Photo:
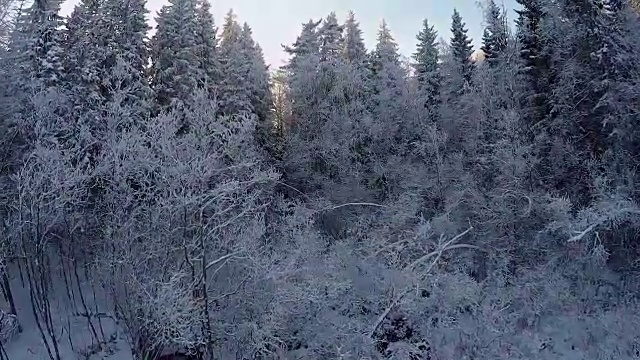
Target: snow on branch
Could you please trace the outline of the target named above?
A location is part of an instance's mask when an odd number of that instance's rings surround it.
[[[482,249],[476,246],[467,244],[458,244],[454,245],[455,242],[459,240],[473,230],[473,226],[470,226],[469,228],[445,242],[440,241],[441,244],[438,249],[421,257],[404,268],[408,270],[413,270],[424,262],[435,256],[435,258],[431,262],[425,273],[429,273],[445,251],[460,248],[468,248],[482,250]],[[386,318],[393,309],[398,306],[404,297],[412,291],[412,287],[405,290],[390,303],[385,310],[378,318],[369,333],[369,337],[373,338],[376,332]]]
[[[580,241],[598,227],[606,223],[611,221],[615,222],[625,218],[629,215],[640,215],[640,210],[636,207],[625,207],[627,208],[615,209],[608,209],[611,211],[603,211],[598,218],[583,230],[578,231],[574,231],[574,235],[566,241],[570,243]]]

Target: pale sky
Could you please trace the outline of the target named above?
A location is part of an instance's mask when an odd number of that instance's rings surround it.
[[[454,6],[461,14],[476,48],[480,45],[482,30],[482,16],[477,0],[211,0],[213,14],[218,26],[222,24],[225,15],[231,7],[237,15],[240,22],[247,22],[252,27],[255,40],[262,46],[267,63],[274,68],[282,65],[287,56],[282,50],[281,44],[292,44],[302,29],[302,23],[311,19],[318,20],[334,10],[342,22],[350,9],[354,11],[363,31],[366,44],[369,49],[374,46],[378,28],[382,19],[386,20],[404,56],[409,56],[413,53],[416,42],[415,37],[420,30],[425,17],[434,25],[440,36],[450,39],[450,21]],[[147,7],[150,11],[150,18],[155,18],[158,10],[168,2],[164,0],[148,0]],[[78,0],[67,0],[62,6],[62,15],[70,14]],[[503,0],[505,7],[511,11],[516,5],[515,0]],[[514,19],[514,12],[509,12],[510,21]],[[155,20],[150,24],[155,27]]]

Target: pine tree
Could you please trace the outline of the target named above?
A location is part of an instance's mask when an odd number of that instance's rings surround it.
[[[465,24],[456,8],[453,12],[451,31],[453,35],[450,42],[453,59],[458,64],[460,73],[467,84],[471,83],[473,72],[475,66],[471,57],[473,52],[472,40],[467,35],[468,29],[465,28]]]
[[[243,35],[243,29],[237,20],[235,15],[231,9],[227,14],[222,29],[219,50],[222,76],[220,92],[221,90],[222,111],[226,114],[237,114],[241,112],[253,112],[253,108],[251,102],[251,96],[246,77],[249,72],[252,65],[250,61],[250,53],[253,42],[250,37],[250,33]]]
[[[389,29],[385,20],[383,20],[378,32],[376,47],[371,55],[371,72],[372,78],[370,83],[372,95],[372,101],[370,109],[372,113],[379,118],[383,119],[387,122],[402,116],[403,111],[402,107],[407,84],[406,79],[406,72],[401,63],[398,46]]]
[[[194,90],[202,86],[203,73],[198,56],[197,7],[196,0],[171,0],[168,5],[163,7],[160,11],[157,18],[157,31],[151,43],[152,48],[151,83],[156,95],[156,100],[161,109],[169,107],[175,107],[179,108],[189,103],[193,95]]]
[[[377,93],[388,86],[392,87],[396,85],[393,81],[389,82],[386,80],[399,80],[397,77],[402,73],[401,68],[399,49],[397,44],[391,33],[385,20],[383,20],[379,29],[376,46],[370,56],[370,63],[371,73],[377,83],[374,87]],[[383,81],[383,78],[392,77]]]
[[[432,118],[437,112],[437,107],[439,100],[439,87],[440,82],[439,73],[439,54],[437,40],[437,33],[432,25],[431,26],[426,18],[423,22],[423,28],[417,36],[418,44],[417,42],[416,51],[413,55],[413,66],[418,84],[418,89],[422,97],[424,97],[424,106],[430,113]]]
[[[130,109],[131,122],[147,119],[152,108],[152,101],[153,93],[147,79],[146,69],[150,51],[146,40],[149,27],[146,21],[146,0],[108,0],[105,5],[110,11],[106,14],[110,17],[107,26],[111,26],[112,32],[105,35],[110,36],[109,46],[111,62],[111,68],[104,69],[104,77],[109,84],[111,94],[107,94],[107,101],[117,101],[120,106]]]
[[[376,66],[380,68],[384,65],[392,64],[395,65],[400,65],[400,57],[397,44],[391,33],[385,20],[383,20],[379,29],[376,46],[373,55],[376,62]]]
[[[271,136],[273,132],[270,109],[272,104],[269,71],[269,67],[265,62],[263,53],[261,47],[254,40],[252,36],[252,30],[248,24],[244,22],[240,40],[241,48],[247,64],[247,72],[245,76],[243,85],[247,90],[248,95],[251,106],[251,109],[257,118],[257,138],[259,143],[264,146],[272,146],[272,141]]]
[[[221,80],[221,72],[219,60],[217,31],[211,11],[211,3],[207,0],[200,0],[199,6],[197,12],[197,29],[198,57],[204,78],[200,81],[205,83],[208,90],[211,94],[216,89]]]
[[[319,29],[318,33],[320,44],[320,51],[321,61],[326,62],[336,62],[340,57],[341,50],[344,46],[343,31],[343,26],[339,25],[335,12],[331,12],[327,17]]]
[[[483,43],[481,49],[487,62],[488,62],[490,66],[495,66],[505,50],[508,44],[508,26],[505,18],[505,14],[502,14],[500,9],[494,0],[488,0],[485,16],[485,20],[487,24],[484,30],[482,39]]]
[[[69,91],[73,96],[76,120],[87,119],[95,131],[104,126],[96,121],[96,117],[108,107],[113,107],[116,103],[118,109],[128,111],[121,117],[128,122],[138,122],[149,117],[152,106],[152,92],[146,76],[146,67],[149,51],[146,39],[149,28],[145,18],[147,12],[144,0],[132,0],[128,1],[112,0],[101,1],[85,0],[76,6],[68,22],[66,33],[66,55],[65,60],[66,84]]]
[[[552,60],[557,71],[558,80],[554,82],[554,108],[563,118],[570,119],[563,122],[563,128],[571,133],[582,150],[598,158],[619,145],[617,134],[623,134],[628,139],[634,136],[634,121],[629,105],[636,103],[633,89],[637,87],[638,75],[638,49],[633,47],[631,39],[638,36],[637,17],[631,13],[628,3],[619,1],[594,1],[562,0],[557,3],[561,15],[554,27],[554,37],[559,33],[566,33],[564,44],[558,43],[554,50]],[[574,98],[580,98],[580,102],[574,104]],[[564,64],[560,67],[554,64]]]
[[[40,91],[60,86],[64,72],[63,63],[63,35],[61,31],[63,20],[59,13],[61,1],[57,0],[37,0],[29,8],[25,9],[19,14],[16,26],[11,37],[8,56],[15,62],[16,70],[16,75],[20,77],[23,89],[27,91]]]
[[[318,32],[318,27],[323,20],[315,21],[311,19],[302,25],[302,31],[293,44],[289,46],[284,46],[284,49],[291,57],[289,61],[283,68],[287,73],[287,81],[291,96],[292,106],[292,125],[297,125],[299,120],[308,115],[308,109],[314,102],[316,95],[315,90],[311,85],[315,80],[319,68],[320,60]]]
[[[345,58],[349,63],[361,66],[365,64],[367,59],[367,51],[364,43],[362,30],[361,30],[358,22],[356,21],[354,12],[350,11],[346,22],[344,26],[344,42],[343,53]]]
[[[303,24],[303,28],[301,33],[296,40],[291,46],[283,46],[284,50],[292,57],[289,62],[285,67],[291,71],[295,71],[299,64],[304,61],[303,59],[310,56],[319,56],[320,47],[317,27],[321,24],[322,20],[317,21],[309,20],[308,22]]]
[[[517,10],[518,18],[516,22],[517,28],[517,36],[520,49],[521,72],[524,79],[524,91],[525,97],[524,102],[526,113],[524,117],[527,121],[525,128],[529,128],[543,121],[549,113],[550,107],[548,96],[550,92],[550,65],[549,53],[542,27],[543,22],[546,16],[543,5],[542,0],[517,0],[523,9]]]

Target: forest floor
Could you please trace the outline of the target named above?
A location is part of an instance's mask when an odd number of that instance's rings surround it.
[[[95,360],[99,359],[120,360],[133,360],[129,345],[120,326],[109,316],[111,312],[105,297],[99,294],[99,287],[95,287],[95,295],[90,285],[85,279],[80,268],[79,273],[80,284],[68,278],[65,284],[63,271],[51,273],[51,291],[50,298],[52,323],[61,360]],[[16,265],[9,269],[10,282],[19,321],[23,331],[12,336],[4,346],[8,360],[46,360],[50,358],[34,315],[27,276],[21,276],[20,268]],[[89,308],[89,313],[98,313],[100,317],[91,319],[91,325],[83,305],[82,296]],[[8,304],[2,303],[2,308],[8,310]]]

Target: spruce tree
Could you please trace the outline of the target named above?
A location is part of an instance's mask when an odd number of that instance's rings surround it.
[[[320,27],[318,33],[320,44],[320,51],[321,61],[326,62],[336,62],[340,57],[344,42],[343,35],[343,26],[339,25],[335,12],[329,14]]]
[[[400,108],[406,86],[406,72],[401,63],[398,46],[389,29],[385,20],[383,20],[378,32],[377,42],[374,50],[371,55],[371,74],[372,76],[370,84],[372,94],[370,111],[380,117],[390,120],[398,116],[402,113]]]
[[[197,12],[197,44],[198,50],[197,55],[199,60],[203,78],[199,81],[206,84],[207,91],[212,94],[221,80],[221,72],[219,60],[217,29],[215,25],[214,19],[211,13],[211,3],[207,0],[200,0]]]
[[[127,121],[134,122],[148,118],[152,105],[152,93],[146,77],[146,67],[149,51],[146,39],[149,28],[145,18],[147,12],[144,0],[132,0],[128,1],[110,0],[103,1],[85,0],[76,6],[68,21],[66,33],[65,64],[67,89],[73,96],[76,119],[85,118],[92,122],[92,126],[95,130],[102,125],[94,122],[96,115],[101,113],[107,107],[117,103],[120,109],[129,109],[123,116]]]
[[[385,20],[383,20],[378,31],[377,41],[373,56],[374,55],[379,67],[388,64],[400,65],[400,58],[397,44],[391,33]]]
[[[157,21],[157,31],[151,42],[152,48],[151,83],[156,95],[157,103],[161,110],[170,107],[179,108],[191,101],[195,89],[202,86],[201,79],[203,78],[201,66],[198,56],[199,51],[198,46],[197,5],[195,0],[170,0],[169,5],[163,7],[158,14]]]
[[[359,24],[356,20],[354,12],[350,11],[344,27],[344,43],[342,53],[346,63],[350,65],[350,70],[355,78],[352,82],[352,89],[350,94],[350,98],[358,102],[353,104],[354,109],[360,107],[364,110],[369,84],[367,83],[371,78],[369,73],[370,69],[368,62],[369,58],[363,39],[363,34]],[[356,114],[354,118],[360,116]]]
[[[111,93],[107,95],[107,101],[116,101],[121,106],[130,110],[131,121],[140,121],[148,118],[153,106],[153,93],[148,82],[146,71],[150,50],[147,41],[147,35],[149,27],[146,21],[146,0],[108,0],[105,5],[110,9],[107,14],[109,19],[107,24],[114,30],[105,34],[110,37],[109,46],[111,63],[106,64],[110,67],[104,69],[104,77],[107,81]]]
[[[401,65],[398,45],[392,35],[385,20],[383,20],[378,31],[377,42],[375,47],[370,56],[370,66],[372,75],[374,78],[378,78],[378,84],[374,85],[377,89],[376,92],[389,85],[394,85],[390,83],[381,82],[383,72],[386,72],[385,76],[390,76],[394,73],[397,75]]]
[[[454,9],[451,28],[452,36],[450,43],[453,59],[458,65],[460,73],[467,84],[471,83],[473,72],[475,66],[471,57],[473,52],[472,40],[467,35],[468,30],[457,9]]]
[[[487,62],[492,67],[496,65],[498,60],[502,55],[508,44],[508,26],[506,22],[505,16],[494,0],[488,0],[485,15],[486,26],[484,30],[482,39],[483,43],[481,49]]]
[[[311,19],[306,23],[304,23],[301,33],[293,44],[289,46],[283,46],[285,52],[287,52],[291,57],[290,61],[284,68],[294,71],[307,56],[319,56],[319,50],[320,48],[318,32],[318,27],[323,20],[315,21]]]
[[[289,61],[283,68],[287,73],[287,83],[292,101],[292,125],[298,125],[299,120],[309,116],[313,105],[317,96],[315,89],[312,84],[315,80],[320,64],[320,47],[318,35],[318,27],[323,20],[316,21],[311,19],[307,22],[302,24],[302,29],[300,34],[292,45],[284,46],[284,49],[291,57]]]
[[[56,0],[33,2],[30,7],[18,11],[0,66],[4,68],[0,72],[7,76],[2,83],[7,86],[2,91],[3,95],[0,124],[0,132],[6,131],[7,137],[0,140],[16,145],[20,142],[23,150],[27,149],[25,143],[34,143],[42,136],[52,135],[60,139],[66,137],[69,132],[67,114],[68,107],[67,98],[63,86],[64,75],[63,60],[63,35],[61,31],[62,19],[59,15],[60,2]],[[18,156],[24,153],[6,148],[7,156]],[[46,114],[41,113],[46,109]],[[13,137],[9,139],[11,132]]]
[[[563,20],[556,22],[554,37],[559,33],[566,33],[563,43],[554,47],[552,62],[565,65],[562,67],[556,66],[558,79],[553,84],[554,102],[555,108],[564,118],[572,120],[563,122],[564,129],[570,131],[582,150],[598,158],[619,145],[618,136],[623,134],[628,139],[634,137],[635,117],[632,104],[638,79],[638,50],[632,44],[638,44],[629,40],[638,36],[637,15],[632,14],[628,3],[619,1],[592,1],[562,0],[557,3]],[[580,98],[580,102],[572,104],[575,98]]]
[[[270,90],[269,67],[265,62],[264,55],[261,47],[253,40],[252,30],[248,24],[244,22],[241,37],[241,49],[244,55],[247,66],[247,73],[245,79],[244,85],[248,90],[249,96],[253,111],[257,116],[259,122],[268,122],[270,110],[271,97]]]
[[[550,109],[548,95],[550,91],[550,61],[548,47],[542,24],[546,16],[542,0],[516,0],[523,8],[516,10],[518,17],[516,21],[517,29],[517,36],[520,49],[521,74],[524,80],[523,92],[525,96],[523,100],[525,109],[526,129],[540,123],[548,116]],[[531,137],[535,133],[530,133]]]
[[[241,39],[242,51],[244,53],[247,64],[247,72],[244,79],[244,86],[247,90],[248,95],[251,106],[251,109],[256,116],[256,139],[260,145],[272,151],[274,144],[274,138],[275,130],[273,126],[271,111],[272,99],[271,86],[269,72],[269,67],[265,62],[263,52],[259,44],[255,42],[252,36],[252,30],[248,24],[244,22]]]
[[[73,11],[67,21],[65,35],[65,50],[66,54],[64,62],[66,77],[66,83],[72,93],[84,93],[84,101],[88,101],[97,95],[93,92],[78,88],[86,81],[85,77],[89,75],[86,66],[92,56],[93,51],[98,42],[97,35],[93,30],[97,25],[97,18],[102,10],[101,5],[102,2],[98,0],[83,0],[75,6]]]
[[[242,35],[242,28],[237,20],[237,16],[231,8],[227,13],[225,17],[224,22],[222,29],[220,47],[226,50],[229,51],[237,44],[240,39]]]
[[[63,64],[63,35],[61,29],[63,25],[63,20],[59,13],[61,2],[57,0],[35,0],[32,5],[19,13],[16,26],[11,36],[8,56],[13,60],[19,86],[25,91],[34,92],[55,88],[61,86],[64,71]]]
[[[423,28],[417,36],[418,44],[417,42],[416,51],[413,55],[414,64],[412,64],[414,69],[420,95],[424,100],[424,106],[432,117],[437,113],[437,105],[439,101],[439,88],[440,80],[438,68],[439,54],[437,40],[437,33],[432,24],[431,26],[426,18],[423,22]]]
[[[252,64],[249,62],[252,40],[245,33],[243,36],[243,28],[237,21],[235,13],[231,10],[226,15],[222,29],[219,49],[222,77],[220,88],[221,93],[222,111],[228,115],[237,114],[241,112],[253,112],[250,92],[246,78]]]
[[[365,64],[367,59],[367,51],[364,43],[362,30],[361,30],[358,22],[356,21],[354,12],[350,11],[346,22],[344,26],[344,37],[343,56],[349,63],[361,66]]]

